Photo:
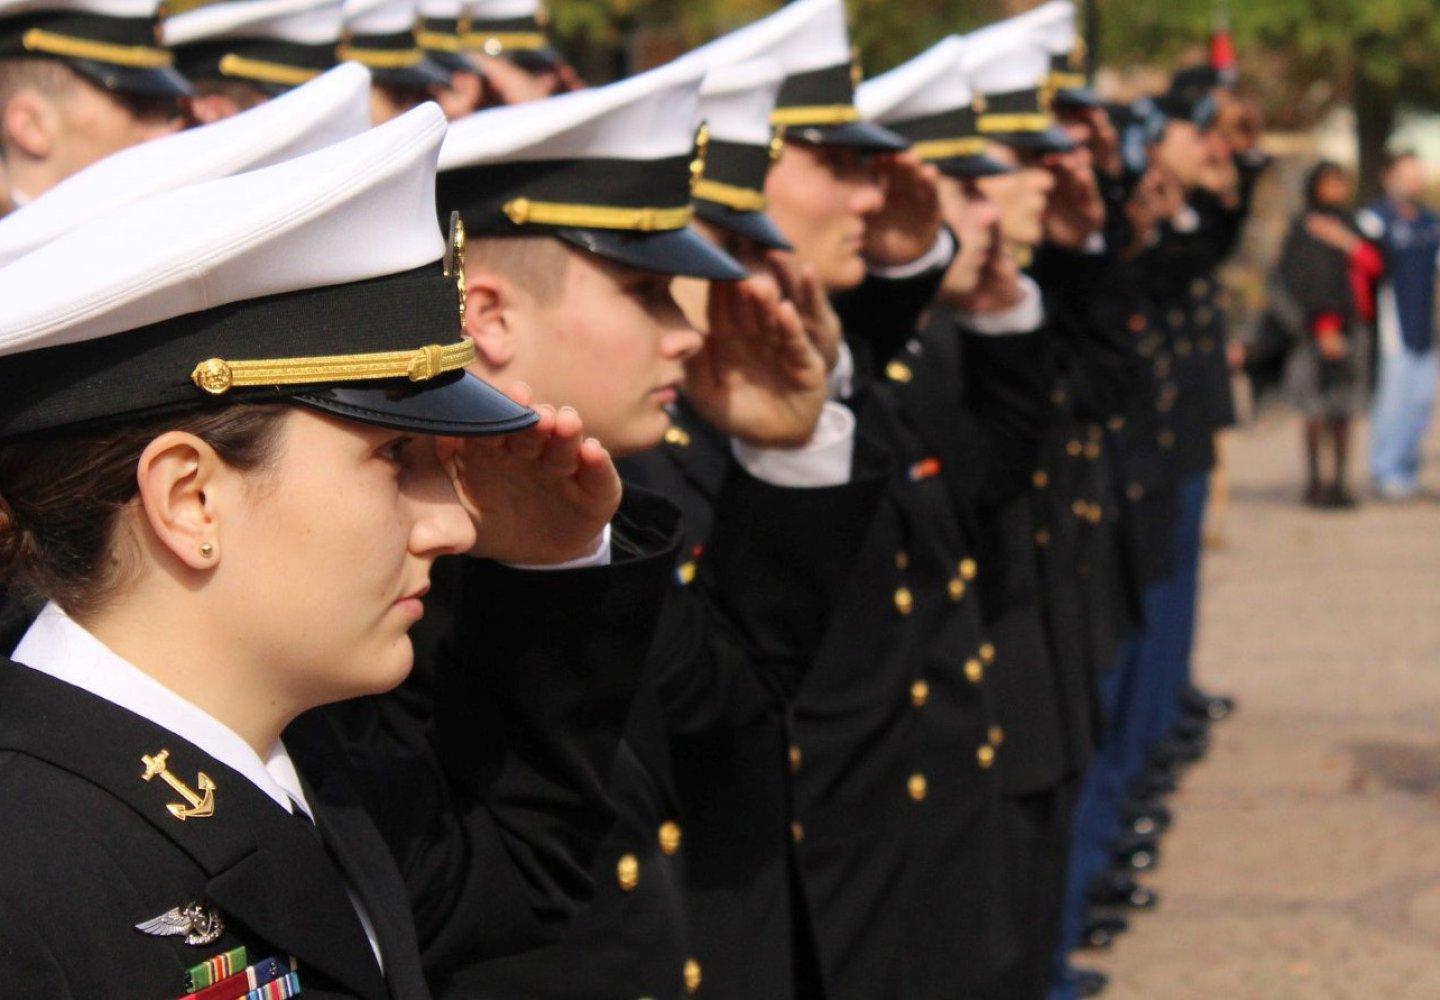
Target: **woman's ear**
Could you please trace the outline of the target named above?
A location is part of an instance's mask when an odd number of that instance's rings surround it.
[[[53,154],[59,127],[59,113],[54,103],[32,87],[21,87],[5,104],[0,116],[3,121],[5,148],[33,160],[45,160]]]
[[[156,540],[178,560],[192,570],[206,570],[219,564],[221,553],[218,482],[226,467],[213,448],[192,434],[172,430],[159,436],[146,447],[137,464],[137,485],[145,517]]]
[[[466,279],[466,302],[463,327],[465,334],[473,340],[481,363],[491,374],[503,370],[513,359],[518,345],[513,312],[519,305],[519,292],[516,286],[500,275],[467,268]]]

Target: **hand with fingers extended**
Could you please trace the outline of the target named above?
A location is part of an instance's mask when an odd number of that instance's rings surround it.
[[[884,207],[867,221],[864,252],[867,262],[874,266],[893,267],[911,263],[929,251],[939,236],[942,221],[939,194],[939,173],[937,167],[926,163],[914,152],[909,151],[878,158],[875,167],[885,193]]]
[[[580,416],[572,408],[539,405],[537,424],[517,433],[487,437],[438,440],[437,451],[477,529],[477,542],[470,555],[517,565],[556,565],[589,555],[619,507],[622,485],[609,453],[594,438],[586,438]],[[525,406],[530,404],[530,390],[519,384],[507,393]]]
[[[706,421],[726,435],[759,447],[797,448],[811,439],[827,395],[827,368],[819,350],[813,344],[795,304],[762,289],[754,282],[712,283],[708,306],[708,333],[703,349],[688,362],[685,388],[687,399]]]
[[[981,268],[978,282],[970,292],[954,298],[951,303],[961,311],[976,314],[995,314],[1013,309],[1023,301],[1024,291],[1020,282],[1020,269],[1017,259],[1000,236],[997,223],[986,259]]]
[[[827,372],[832,371],[837,363],[843,336],[842,324],[813,267],[798,260],[793,253],[777,250],[766,253],[766,261],[783,297],[794,304],[809,338],[822,357]]]
[[[1079,249],[1095,234],[1101,231],[1105,223],[1105,205],[1093,167],[1093,158],[1088,148],[1082,147],[1067,153],[1053,154],[1046,158],[1046,165],[1056,183],[1049,200],[1045,217],[1045,230],[1047,242],[1060,247]]]

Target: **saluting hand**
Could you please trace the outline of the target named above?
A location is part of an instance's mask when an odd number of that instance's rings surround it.
[[[824,361],[827,373],[833,370],[839,359],[839,350],[843,337],[842,323],[813,267],[802,263],[792,253],[776,250],[766,253],[766,260],[784,298],[795,305],[807,334]]]
[[[901,266],[913,262],[930,250],[938,237],[942,221],[939,194],[939,173],[937,168],[924,162],[912,150],[878,158],[875,168],[885,194],[885,206],[867,221],[864,254],[869,264],[885,267]]]
[[[1008,311],[1021,303],[1024,294],[1019,281],[1020,269],[1016,259],[1000,236],[997,223],[994,229],[989,251],[980,271],[979,278],[973,290],[952,300],[956,308],[972,314],[992,314]]]
[[[1105,206],[1093,168],[1093,158],[1088,148],[1082,147],[1071,152],[1046,157],[1046,166],[1056,183],[1048,204],[1044,222],[1047,241],[1057,246],[1078,250],[1094,234],[1102,230],[1105,222]]]
[[[753,281],[711,284],[708,307],[708,332],[703,349],[687,363],[686,396],[697,411],[722,433],[760,447],[799,447],[811,439],[827,395],[827,369],[820,352],[812,342],[794,302],[781,301],[773,291],[768,294]]]
[[[539,419],[531,428],[513,434],[462,439],[438,438],[437,451],[451,477],[461,501],[476,524],[478,540],[470,555],[517,565],[556,565],[591,554],[601,533],[617,512],[622,492],[621,481],[608,452],[596,439],[584,437],[582,418],[570,407],[536,406]],[[519,383],[506,393],[523,405],[530,405],[531,390]]]

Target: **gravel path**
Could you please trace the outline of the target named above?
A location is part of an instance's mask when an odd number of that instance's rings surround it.
[[[1178,819],[1163,848],[1163,865],[1149,881],[1163,897],[1159,911],[1139,917],[1111,953],[1078,958],[1113,975],[1107,1000],[1395,1000],[1440,997],[1440,500],[1430,498],[1402,508],[1369,504],[1357,513],[1313,512],[1298,506],[1299,429],[1291,419],[1273,416],[1235,435],[1230,442],[1231,504],[1220,544],[1208,553],[1196,670],[1203,685],[1237,695],[1241,711],[1216,729],[1212,753],[1184,781],[1172,803]],[[1440,497],[1440,437],[1431,436],[1427,485]]]

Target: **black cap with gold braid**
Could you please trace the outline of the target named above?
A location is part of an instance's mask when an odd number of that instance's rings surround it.
[[[112,92],[145,96],[176,97],[191,93],[186,79],[175,69],[173,55],[157,44],[157,0],[132,0],[127,4],[97,3],[93,0],[48,0],[42,4],[0,0],[0,59],[47,59],[62,62],[95,84]]]
[[[540,0],[472,0],[464,36],[464,48],[477,54],[505,59],[530,72],[542,72],[554,68],[560,58],[547,36],[548,15]]]
[[[175,54],[178,68],[196,83],[233,81],[249,84],[272,96],[309,81],[338,64],[336,50],[341,40],[343,17],[340,0],[221,0],[209,3],[169,0],[171,10],[162,23],[162,39]]]
[[[422,91],[432,87],[442,87],[450,84],[450,71],[432,60],[420,44],[417,28],[416,0],[351,0],[345,4],[343,39],[337,51],[340,60],[357,62],[369,69],[376,84]]]

